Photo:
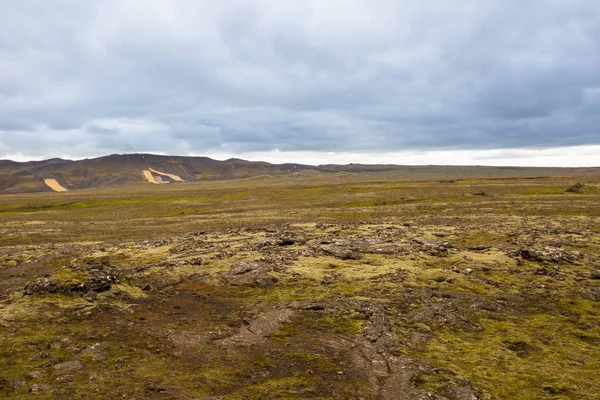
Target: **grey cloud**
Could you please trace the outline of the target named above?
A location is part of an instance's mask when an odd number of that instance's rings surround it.
[[[340,151],[454,148],[513,148],[600,144],[598,108],[600,101],[600,10],[594,1],[537,1],[495,0],[461,2],[461,6],[439,0],[412,3],[387,0],[269,1],[107,0],[88,2],[9,0],[3,2],[0,25],[0,154],[67,154],[85,156],[124,151],[203,152],[226,149],[232,152],[263,151],[274,149],[293,151]]]

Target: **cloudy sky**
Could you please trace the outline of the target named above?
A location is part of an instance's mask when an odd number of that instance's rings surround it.
[[[0,159],[83,158],[126,152],[147,152],[303,162],[379,162],[441,164],[600,165],[600,6],[597,0],[427,0],[418,1],[381,0],[0,0]]]

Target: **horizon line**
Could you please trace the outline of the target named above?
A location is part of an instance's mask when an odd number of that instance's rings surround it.
[[[60,159],[67,161],[79,161],[118,155],[152,155],[170,157],[204,157],[219,161],[235,159],[253,162],[264,162],[272,164],[295,164],[311,166],[342,165],[374,165],[419,166],[509,167],[520,168],[530,167],[547,168],[600,168],[600,145],[571,146],[540,148],[461,149],[424,149],[380,151],[288,151],[276,149],[261,151],[231,152],[210,150],[202,153],[183,149],[166,152],[156,151],[134,151],[130,153],[119,152],[109,148],[102,156],[97,153],[78,156],[59,151],[37,156],[18,153],[2,155],[1,160],[23,163]]]

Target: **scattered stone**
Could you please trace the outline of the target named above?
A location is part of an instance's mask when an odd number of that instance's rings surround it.
[[[42,277],[30,282],[25,286],[24,293],[25,295],[29,295],[47,293],[55,293],[64,287],[60,282],[53,281],[46,277]]]
[[[42,351],[35,354],[33,358],[35,360],[39,360],[44,359],[49,357],[49,353],[47,352]]]
[[[40,379],[44,377],[45,376],[45,372],[43,371],[31,371],[27,376],[27,378],[32,379]]]
[[[374,301],[368,301],[358,306],[357,311],[361,312],[367,319],[367,321],[363,327],[362,333],[365,338],[371,342],[375,342],[387,334],[391,332],[390,322],[385,309],[382,305]]]
[[[100,342],[92,345],[82,351],[82,353],[86,354],[87,353],[97,352],[101,352],[106,350],[111,347],[109,343]]]
[[[33,384],[28,391],[33,393],[41,391],[48,391],[52,388],[49,385],[45,384]]]
[[[595,270],[590,273],[590,279],[600,279],[600,270]]]
[[[91,262],[80,265],[75,265],[76,261],[68,268],[64,268],[56,272],[52,275],[35,279],[27,284],[24,289],[24,295],[30,295],[52,293],[61,293],[66,295],[99,293],[110,289],[113,283],[117,283],[119,279],[116,274],[116,270],[111,265],[104,256],[99,262]]]
[[[565,192],[570,193],[581,193],[581,192],[585,185],[579,182],[574,185],[568,188]]]
[[[562,387],[557,388],[549,385],[545,385],[542,389],[552,395],[558,395],[563,394],[567,392],[567,389]]]
[[[408,271],[404,270],[405,269],[398,268],[395,272],[384,274],[377,275],[369,279],[374,280],[382,280],[391,282],[396,283],[403,282],[406,278],[408,275]]]
[[[473,193],[473,195],[478,196],[487,196],[487,193],[483,191],[477,191]]]
[[[18,389],[25,385],[25,381],[18,377],[13,377],[13,389]]]
[[[562,262],[575,263],[583,257],[581,253],[576,251],[571,252],[559,247],[546,246],[542,249],[532,248],[522,248],[508,252],[508,255],[512,257],[520,257],[525,260],[541,262]]]
[[[542,268],[538,268],[532,272],[534,273],[532,274],[537,275],[546,276],[550,275],[550,271],[545,267],[540,267]]]
[[[54,365],[53,368],[58,371],[65,372],[74,372],[79,370],[83,368],[83,364],[80,361],[76,360],[71,360],[73,361],[68,361]]]
[[[473,271],[471,268],[466,268],[463,273],[466,275],[471,275]]]
[[[198,257],[190,260],[189,263],[192,265],[202,265],[202,259]]]
[[[419,245],[419,250],[424,252],[432,256],[443,257],[448,256],[448,249],[454,248],[454,246],[448,242],[438,241],[429,241],[416,238],[411,239],[412,243]]]
[[[494,246],[490,245],[482,244],[475,244],[477,245],[473,245],[467,246],[468,251],[469,250],[476,251],[480,251],[489,249]]]
[[[120,357],[113,360],[113,362],[116,368],[118,369],[126,367],[129,363],[130,362],[130,358],[126,356],[122,357]]]
[[[98,293],[95,291],[91,290],[87,292],[84,297],[88,300],[91,301],[93,301],[97,299]]]
[[[343,260],[357,260],[361,258],[360,253],[349,248],[344,246],[321,246],[320,249],[326,253],[336,258]]]
[[[326,304],[324,303],[319,302],[317,303],[313,303],[301,305],[302,304],[292,304],[297,308],[298,308],[302,310],[311,311],[322,311],[326,309]]]
[[[55,381],[58,384],[66,384],[71,383],[75,381],[75,377],[72,375],[63,375],[56,378]]]
[[[279,246],[287,246],[292,245],[296,243],[296,239],[292,237],[288,236],[281,236],[277,242],[278,247]]]
[[[545,266],[540,268],[537,268],[533,273],[534,275],[549,276],[555,277],[559,275],[559,268],[557,265],[553,265],[552,270]]]
[[[340,276],[341,275],[334,271],[328,271],[324,276],[321,282],[322,284],[327,285],[334,284]]]
[[[483,396],[481,392],[469,382],[464,381],[459,385],[453,385],[445,390],[443,393],[446,396],[450,399],[479,400],[483,399]]]
[[[105,359],[104,352],[110,347],[110,343],[94,343],[96,344],[90,346],[82,351],[82,354],[91,354],[94,361],[102,361]]]
[[[522,271],[518,269],[512,268],[511,268],[507,271],[511,274],[520,274]]]
[[[500,284],[497,282],[485,277],[481,277],[479,276],[476,278],[482,281],[487,284],[492,285],[490,286],[500,287]]]
[[[263,262],[249,261],[242,261],[234,264],[224,277],[229,284],[233,286],[240,286],[245,285],[263,287],[263,288],[272,287],[277,281],[277,279],[267,273],[272,269],[269,265]]]

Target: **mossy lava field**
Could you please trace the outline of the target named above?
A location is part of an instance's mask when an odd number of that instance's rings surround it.
[[[474,167],[414,177],[409,172],[337,173],[302,172],[234,180],[186,182],[161,185],[138,183],[111,189],[93,189],[55,193],[8,194],[0,196],[0,397],[11,399],[454,399],[599,399],[600,387],[600,170],[515,169],[498,176],[480,172]]]

